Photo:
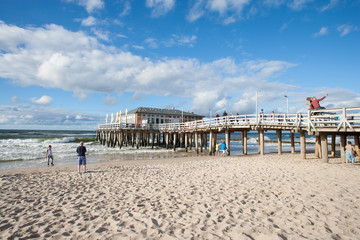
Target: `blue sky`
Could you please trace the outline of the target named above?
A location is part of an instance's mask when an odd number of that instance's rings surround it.
[[[255,113],[256,91],[260,108],[267,112],[286,112],[286,101],[284,95],[288,96],[289,112],[306,112],[305,99],[309,96],[323,97],[327,92],[329,96],[320,103],[327,108],[360,106],[359,80],[360,74],[360,0],[263,0],[112,0],[32,0],[0,0],[0,128],[87,129],[96,129],[97,125],[104,122],[105,115],[139,107],[177,108],[207,116],[226,110],[230,113],[248,114]]]

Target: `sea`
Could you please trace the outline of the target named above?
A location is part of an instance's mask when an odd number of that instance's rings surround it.
[[[131,146],[119,148],[120,147],[110,148],[99,144],[96,140],[96,131],[56,130],[0,130],[0,169],[9,169],[35,167],[47,166],[47,160],[45,156],[46,151],[49,145],[52,145],[55,166],[60,165],[77,164],[77,158],[76,149],[81,140],[87,148],[87,157],[88,163],[107,161],[114,161],[148,159],[167,158],[176,157],[191,156],[197,153],[192,152],[185,152],[184,149],[178,148],[175,153],[172,149],[166,149],[162,147],[156,147],[153,149],[150,147],[140,147],[140,149],[132,148]],[[278,147],[277,140],[277,136],[275,131],[266,131],[264,135],[265,141],[265,153],[276,153]],[[230,149],[232,156],[243,155],[241,137],[240,133],[231,133]],[[248,134],[248,154],[258,154],[258,135],[256,131],[250,131]],[[290,135],[289,131],[283,131],[282,138],[283,142],[282,147],[283,152],[291,152]],[[307,151],[314,149],[315,138],[312,136],[307,136]],[[295,132],[295,148],[296,152],[300,152],[300,135]],[[217,142],[223,142],[225,139],[225,134],[217,134]]]

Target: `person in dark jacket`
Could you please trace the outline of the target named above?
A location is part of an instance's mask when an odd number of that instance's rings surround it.
[[[81,164],[82,166],[83,164],[83,169],[84,173],[87,173],[86,168],[86,155],[85,157],[86,151],[87,151],[85,146],[82,145],[84,145],[83,142],[80,142],[80,146],[78,146],[76,151],[78,154],[78,173],[80,173]]]

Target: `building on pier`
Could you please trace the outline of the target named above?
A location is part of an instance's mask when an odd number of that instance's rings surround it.
[[[180,123],[193,121],[202,120],[204,116],[199,115],[192,112],[188,112],[180,110],[172,109],[153,108],[147,107],[138,107],[138,108],[128,111],[127,114],[118,118],[118,122],[124,123],[124,122],[136,124],[152,124],[175,123]]]

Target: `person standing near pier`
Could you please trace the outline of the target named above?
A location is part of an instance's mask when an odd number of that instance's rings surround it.
[[[52,147],[53,146],[49,145],[47,150],[46,153],[46,158],[48,162],[48,166],[50,166],[50,158],[51,160],[51,166],[54,166],[53,160],[54,160],[53,156]]]
[[[345,148],[346,152],[346,163],[347,165],[350,160],[351,157],[351,161],[353,165],[355,162],[355,150],[351,142],[349,140]]]
[[[83,146],[83,142],[80,142],[80,146],[78,146],[76,151],[78,154],[78,173],[80,173],[81,164],[82,166],[83,164],[83,169],[84,173],[87,173],[86,168],[86,157],[85,155],[86,151],[87,151],[85,146]]]

